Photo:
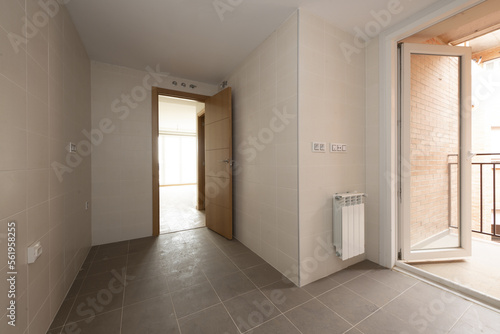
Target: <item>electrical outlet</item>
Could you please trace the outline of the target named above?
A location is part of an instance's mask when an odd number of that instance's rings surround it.
[[[70,153],[76,153],[77,151],[77,145],[71,142],[70,142],[67,147],[67,151]]]
[[[347,150],[347,145],[345,144],[334,143],[330,143],[330,152],[346,152]]]
[[[312,142],[312,152],[315,153],[325,153],[326,151],[326,143],[322,142]]]

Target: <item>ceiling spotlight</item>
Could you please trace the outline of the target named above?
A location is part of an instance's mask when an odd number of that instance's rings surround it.
[[[172,81],[172,84],[175,86],[177,86],[178,82],[177,84],[177,81]]]
[[[193,84],[189,84],[191,85],[189,86],[191,89],[195,89],[197,86]]]
[[[186,87],[186,83],[181,83],[182,88],[183,87]]]

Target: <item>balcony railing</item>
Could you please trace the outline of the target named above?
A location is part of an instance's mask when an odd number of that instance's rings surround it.
[[[495,237],[500,237],[500,221],[497,220],[497,167],[500,172],[500,153],[478,153],[471,158],[478,161],[471,161],[472,185],[472,200],[471,204],[473,207],[477,204],[479,208],[478,213],[473,210],[472,219],[472,232],[474,232]],[[451,195],[451,183],[452,165],[457,165],[457,161],[448,162],[449,180],[449,192]],[[488,207],[491,207],[491,219],[485,216],[485,212],[489,212]],[[454,158],[456,160],[457,154],[449,155],[449,160]],[[449,196],[449,207],[451,207],[452,196]],[[450,218],[450,227],[457,228],[452,223]],[[479,203],[473,203],[477,200]]]

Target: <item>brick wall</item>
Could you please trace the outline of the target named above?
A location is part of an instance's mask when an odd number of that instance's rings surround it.
[[[411,64],[411,95],[410,136],[411,154],[410,158],[411,172],[411,242],[412,246],[419,242],[448,229],[449,224],[456,225],[457,221],[457,166],[449,163],[456,162],[456,157],[448,156],[459,152],[458,127],[459,108],[458,99],[459,90],[458,81],[458,58],[423,55],[412,55]]]

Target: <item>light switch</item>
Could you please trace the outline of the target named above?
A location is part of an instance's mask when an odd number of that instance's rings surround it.
[[[324,142],[312,142],[312,152],[315,153],[325,153],[326,151],[326,143]]]

